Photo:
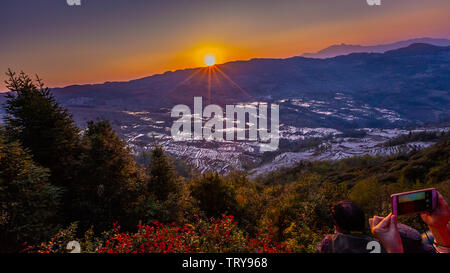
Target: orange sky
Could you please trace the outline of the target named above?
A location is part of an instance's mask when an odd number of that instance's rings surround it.
[[[127,80],[138,78],[170,70],[202,66],[205,54],[214,53],[218,63],[259,57],[278,58],[294,56],[316,51],[331,45],[341,43],[370,45],[422,37],[450,38],[450,1],[436,0],[425,1],[411,0],[383,1],[382,7],[369,7],[364,0],[320,1],[282,0],[278,1],[254,0],[226,1],[218,0],[214,1],[192,0],[182,0],[164,4],[160,1],[127,1],[120,4],[100,5],[103,0],[88,3],[80,7],[68,7],[52,0],[54,6],[37,5],[23,0],[6,0],[5,9],[0,10],[0,37],[8,37],[0,42],[0,70],[5,71],[9,67],[32,74],[38,73],[49,86],[62,86],[74,84]],[[23,9],[23,17],[10,15],[13,9]]]

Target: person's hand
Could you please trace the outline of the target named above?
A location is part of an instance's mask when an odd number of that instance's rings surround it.
[[[380,216],[375,216],[369,219],[369,222],[372,233],[381,243],[385,248],[388,253],[404,253],[403,247],[397,225],[397,217],[391,213],[386,218],[378,217]]]
[[[437,207],[432,213],[426,212],[420,213],[423,220],[428,226],[434,237],[437,244],[448,247],[450,246],[450,231],[447,225],[450,219],[450,208],[446,201],[440,193],[438,193],[438,202]]]
[[[432,227],[436,227],[438,228],[443,227],[447,227],[448,222],[450,219],[450,208],[449,206],[441,194],[438,191],[438,201],[437,208],[432,212],[425,212],[421,213],[421,216],[423,220],[430,228]]]

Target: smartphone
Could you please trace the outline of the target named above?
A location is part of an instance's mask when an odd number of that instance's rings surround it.
[[[391,195],[392,203],[392,213],[395,215],[400,216],[404,215],[415,214],[426,211],[431,212],[437,207],[437,192],[435,188],[426,189],[395,194]]]

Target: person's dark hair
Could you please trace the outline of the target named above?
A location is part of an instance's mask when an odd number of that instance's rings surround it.
[[[346,199],[345,201],[340,201],[332,205],[332,217],[335,225],[339,228],[341,232],[345,233],[357,231],[355,232],[363,232],[365,229],[365,215],[362,209],[355,203]]]

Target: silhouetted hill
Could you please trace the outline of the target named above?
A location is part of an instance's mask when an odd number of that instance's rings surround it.
[[[392,54],[390,55],[396,54],[400,54],[404,55],[413,54],[417,55],[417,54],[421,55],[428,54],[433,54],[440,51],[445,51],[448,49],[448,45],[447,47],[442,47],[424,43],[415,43],[413,44],[412,44],[407,47],[388,51],[387,54]]]
[[[370,46],[352,45],[342,43],[342,44],[330,46],[315,53],[306,53],[302,55],[302,57],[315,58],[328,58],[335,57],[341,55],[345,55],[353,53],[383,53],[387,51],[405,47],[415,43],[425,43],[434,45],[439,46],[450,46],[450,40],[446,39],[424,38],[413,39],[387,44]]]

